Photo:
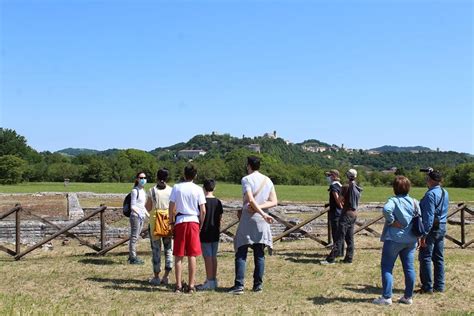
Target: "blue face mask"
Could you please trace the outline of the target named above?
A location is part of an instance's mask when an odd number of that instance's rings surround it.
[[[330,184],[332,183],[332,180],[330,176],[329,176],[327,177],[326,178],[326,179],[329,185]]]
[[[145,179],[141,179],[140,178],[139,183],[141,186],[145,186],[145,185],[147,182],[147,180]]]

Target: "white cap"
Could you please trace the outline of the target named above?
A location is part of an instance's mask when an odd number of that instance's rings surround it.
[[[355,179],[357,176],[357,171],[354,169],[349,169],[346,174],[346,176],[350,179]]]

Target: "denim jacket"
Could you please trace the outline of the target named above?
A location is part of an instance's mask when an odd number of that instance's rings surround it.
[[[385,223],[381,238],[381,241],[392,240],[390,241],[401,243],[410,243],[418,241],[416,237],[413,233],[411,221],[415,213],[414,202],[417,208],[419,202],[407,195],[398,195],[390,198],[388,200],[384,206],[383,210],[383,214],[385,218]],[[402,225],[402,229],[390,225],[396,221]]]
[[[428,232],[432,230],[435,221],[440,224],[439,226],[445,229],[447,218],[449,203],[449,197],[448,192],[438,185],[428,189],[428,190],[423,197],[420,202],[420,207],[422,216],[422,220],[424,225],[425,231]],[[443,190],[445,192],[444,196],[443,201],[441,201],[442,195]],[[435,209],[439,203],[441,203],[439,207]]]

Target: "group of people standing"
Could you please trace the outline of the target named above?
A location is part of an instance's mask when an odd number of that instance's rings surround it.
[[[445,288],[444,265],[444,237],[446,233],[446,227],[449,199],[447,191],[440,186],[442,177],[439,171],[429,169],[426,175],[428,190],[420,202],[408,195],[412,184],[409,179],[403,176],[396,176],[393,182],[394,196],[390,197],[383,207],[383,213],[385,221],[381,239],[383,246],[381,260],[382,295],[374,300],[373,304],[386,305],[392,304],[392,298],[393,278],[392,273],[396,259],[400,257],[405,277],[405,291],[399,302],[405,304],[412,304],[416,277],[415,272],[415,252],[419,248],[419,264],[421,287],[417,292],[421,294],[431,294],[435,292],[443,292]],[[342,263],[352,263],[354,255],[354,226],[357,216],[357,210],[361,189],[355,182],[357,171],[351,168],[346,174],[348,182],[345,186],[340,183],[340,175],[338,170],[331,170],[326,173],[329,184],[329,219],[332,233],[333,245],[331,252],[321,264],[327,265],[334,264],[336,257],[343,257]],[[413,230],[413,220],[416,215],[421,216],[424,235],[420,237],[416,236]],[[346,252],[344,257],[344,241],[346,245]],[[434,280],[431,267],[434,266]]]
[[[145,193],[146,173],[138,173],[131,194],[131,202],[129,264],[143,264],[143,260],[137,257],[136,242],[143,227],[146,216],[150,217],[150,235],[154,276],[149,282],[154,285],[169,284],[169,274],[174,264],[176,281],[175,292],[193,292],[197,290],[212,290],[217,288],[217,255],[223,209],[221,201],[214,196],[215,180],[205,180],[202,188],[193,183],[198,171],[192,164],[184,167],[184,180],[171,188],[167,183],[169,171],[161,168],[157,173],[157,184]],[[381,261],[382,296],[374,300],[373,304],[392,305],[393,269],[397,256],[401,260],[405,277],[405,292],[398,302],[412,305],[415,282],[415,251],[419,249],[421,293],[443,292],[445,288],[444,273],[444,241],[449,201],[448,193],[440,185],[442,178],[440,172],[430,169],[426,176],[428,190],[420,202],[409,195],[411,184],[409,179],[403,176],[396,176],[393,182],[394,196],[390,197],[383,207],[385,222],[381,238],[383,245]],[[238,295],[244,293],[244,280],[248,250],[252,248],[254,257],[253,292],[263,291],[263,278],[265,266],[265,247],[273,248],[273,240],[270,225],[274,220],[266,211],[277,205],[277,196],[272,181],[260,172],[260,158],[250,155],[246,165],[247,176],[242,178],[243,207],[238,211],[239,224],[234,239],[235,261],[235,279],[229,293]],[[348,182],[342,186],[339,171],[334,169],[326,173],[329,184],[329,218],[333,243],[331,251],[321,264],[327,265],[336,264],[336,257],[344,257],[341,263],[350,264],[354,261],[354,230],[362,188],[356,183],[357,171],[350,168],[345,174]],[[157,237],[153,235],[154,218],[159,212],[168,212],[173,237]],[[207,278],[203,284],[195,285],[196,258],[203,254]],[[413,219],[418,213],[421,217],[425,234],[420,239],[412,232]],[[188,284],[182,282],[182,260],[188,256]],[[165,257],[165,272],[161,278],[161,250],[163,246]],[[432,265],[434,265],[434,280],[432,274]]]
[[[128,263],[133,264],[143,264],[143,260],[137,257],[136,245],[146,217],[150,217],[149,231],[151,243],[154,276],[149,280],[152,285],[167,285],[174,261],[176,283],[175,292],[194,292],[198,290],[212,290],[217,288],[217,255],[223,209],[221,201],[214,196],[215,181],[211,179],[205,180],[202,188],[193,182],[197,174],[197,169],[191,164],[184,168],[184,180],[171,188],[167,183],[169,175],[168,169],[160,169],[157,173],[157,183],[147,193],[144,189],[147,180],[145,173],[138,173],[131,193],[130,238]],[[253,249],[255,266],[253,286],[253,292],[263,291],[263,278],[265,262],[264,247],[272,247],[272,236],[269,224],[273,222],[273,218],[267,214],[266,210],[277,205],[277,197],[272,181],[266,176],[260,173],[260,158],[251,155],[247,159],[246,170],[248,175],[242,178],[243,208],[237,213],[240,220],[234,241],[235,253],[235,276],[234,285],[228,292],[238,295],[243,293],[247,254],[249,248]],[[162,211],[167,211],[173,237],[161,237],[153,234],[155,219]],[[206,272],[206,281],[196,286],[196,258],[202,254],[204,259]],[[188,257],[188,283],[182,282],[182,262],[184,257]],[[161,278],[161,251],[163,245],[165,256],[165,272]]]

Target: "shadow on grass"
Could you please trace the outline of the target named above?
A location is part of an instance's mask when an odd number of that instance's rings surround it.
[[[328,254],[316,253],[312,253],[292,252],[286,252],[276,251],[275,250],[274,255],[279,256],[283,256],[295,258],[299,258],[303,257],[310,258],[322,258],[326,256]]]
[[[331,304],[336,302],[349,303],[371,303],[373,299],[373,298],[368,299],[366,298],[357,298],[337,297],[329,297],[317,296],[319,297],[314,297],[308,298],[308,300],[314,302],[312,303],[316,305],[320,305]]]
[[[369,285],[361,284],[343,284],[344,288],[351,291],[358,293],[367,294],[379,294],[379,296],[382,292],[382,288]],[[403,295],[404,291],[400,289],[393,289],[393,293],[398,293]]]
[[[87,259],[82,259],[77,262],[84,264],[103,265],[109,265],[118,264],[118,263],[112,260],[103,258],[85,258]]]
[[[105,278],[92,277],[84,279],[87,281],[91,281],[101,283],[109,283],[102,288],[106,289],[123,290],[130,291],[134,291],[153,292],[157,291],[170,292],[172,291],[172,285],[164,286],[153,286],[149,284],[147,280],[129,279]]]

